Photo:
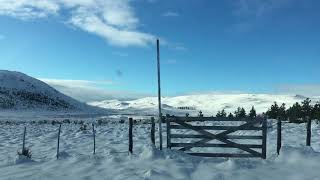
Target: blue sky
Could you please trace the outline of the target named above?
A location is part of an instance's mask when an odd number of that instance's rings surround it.
[[[155,39],[160,38],[161,50],[162,86],[164,95],[173,95],[196,92],[221,91],[237,91],[259,93],[271,93],[296,90],[300,93],[317,92],[320,88],[320,60],[320,2],[315,0],[200,0],[99,0],[95,1],[91,0],[0,0],[0,68],[24,72],[28,75],[66,86],[91,86],[105,91],[156,95],[156,58]]]

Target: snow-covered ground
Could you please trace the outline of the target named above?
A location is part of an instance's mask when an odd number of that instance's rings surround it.
[[[284,102],[288,107],[297,102],[302,101],[307,98],[300,95],[278,94],[240,94],[210,93],[207,94],[200,94],[180,96],[170,97],[162,97],[162,106],[164,113],[174,114],[179,115],[185,115],[185,113],[189,113],[191,115],[197,115],[200,110],[207,116],[216,115],[217,111],[224,109],[228,112],[233,112],[239,107],[244,107],[248,111],[254,106],[258,113],[266,112],[276,100],[280,106]],[[120,112],[124,112],[134,114],[146,114],[153,115],[157,114],[157,109],[158,101],[157,97],[146,97],[138,99],[126,101],[116,100],[108,100],[97,102],[90,102],[89,104],[91,105],[109,109],[113,109]],[[320,100],[320,97],[311,97],[312,102],[316,102]],[[184,110],[180,108],[187,107],[190,109],[188,110]]]
[[[61,158],[56,160],[56,152],[58,125],[31,123],[5,124],[1,120],[0,137],[0,180],[13,179],[78,179],[124,179],[184,179],[200,179],[204,180],[219,179],[295,179],[299,180],[304,179],[313,180],[320,179],[320,125],[312,123],[312,148],[305,148],[306,124],[283,124],[283,146],[280,156],[276,156],[276,125],[270,121],[274,126],[268,129],[267,153],[267,160],[243,158],[244,159],[209,158],[194,157],[175,150],[167,150],[159,151],[150,144],[150,124],[138,123],[134,125],[134,146],[132,155],[128,155],[128,122],[121,124],[118,119],[109,119],[105,124],[96,127],[96,140],[97,144],[96,155],[92,155],[93,149],[93,140],[92,130],[80,131],[80,124],[62,124],[61,142],[60,146]],[[23,127],[27,126],[26,146],[32,148],[32,161],[17,159],[17,150],[21,150]],[[89,122],[95,119],[70,118],[71,121],[78,120]],[[164,141],[167,136],[164,132]]]

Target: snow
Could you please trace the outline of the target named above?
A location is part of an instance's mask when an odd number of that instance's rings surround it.
[[[252,179],[311,179],[315,180],[320,178],[319,166],[320,158],[320,124],[312,123],[312,148],[305,146],[306,125],[283,123],[283,146],[279,156],[276,155],[276,122],[269,120],[271,126],[268,130],[267,151],[267,159],[231,158],[204,158],[191,156],[175,150],[166,150],[160,151],[151,145],[149,134],[151,125],[144,121],[134,125],[134,146],[132,155],[128,154],[128,123],[119,123],[119,119],[107,118],[106,124],[96,126],[96,140],[97,144],[96,155],[92,155],[93,149],[92,128],[85,131],[79,131],[80,125],[70,124],[63,124],[60,142],[60,159],[56,160],[56,152],[58,125],[32,123],[28,120],[17,119],[14,124],[6,124],[2,121],[0,132],[0,179],[73,179],[113,179],[117,180],[132,179],[200,179],[204,180],[219,179],[241,179],[245,180]],[[23,127],[27,126],[26,146],[32,149],[32,160],[17,159],[17,150],[21,150]],[[69,119],[73,122],[82,120],[88,123],[92,122],[98,118],[86,118],[76,117]],[[49,117],[53,120],[63,120],[58,118]]]
[[[217,111],[224,109],[228,112],[233,112],[239,107],[244,107],[248,111],[254,106],[257,112],[260,113],[265,112],[276,100],[279,104],[286,103],[287,108],[296,102],[302,101],[307,98],[299,95],[281,94],[234,94],[212,93],[206,94],[200,94],[180,96],[170,97],[162,97],[162,107],[165,113],[180,115],[185,115],[185,113],[189,113],[191,115],[197,115],[200,110],[207,116],[216,115]],[[88,104],[95,106],[110,109],[118,110],[119,112],[123,112],[135,114],[145,114],[156,115],[158,102],[157,97],[146,97],[139,99],[126,101],[114,100],[108,100],[96,102],[91,102]],[[196,108],[193,110],[181,110],[177,107],[185,107]],[[313,102],[319,101],[320,97],[312,97]]]

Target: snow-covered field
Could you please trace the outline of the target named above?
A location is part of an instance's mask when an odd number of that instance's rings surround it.
[[[203,180],[220,179],[295,179],[299,180],[304,179],[320,179],[320,125],[312,123],[312,148],[305,148],[306,124],[283,124],[283,146],[280,156],[276,156],[276,125],[270,121],[274,126],[268,129],[267,153],[267,160],[245,158],[241,159],[213,158],[203,158],[191,156],[174,150],[167,150],[159,151],[150,144],[150,124],[138,123],[134,125],[134,146],[132,155],[128,155],[128,122],[121,124],[118,119],[110,119],[107,123],[96,127],[96,140],[97,146],[96,155],[92,155],[93,149],[92,129],[80,131],[80,124],[63,124],[62,129],[60,147],[60,159],[56,160],[56,152],[58,125],[31,123],[5,124],[2,120],[0,131],[0,180],[11,179],[37,179],[41,180],[46,179],[135,179],[199,179]],[[23,126],[27,126],[26,146],[32,149],[32,161],[17,159],[17,150],[21,150]],[[91,121],[95,119],[81,119],[77,120]],[[167,136],[164,132],[164,141]]]

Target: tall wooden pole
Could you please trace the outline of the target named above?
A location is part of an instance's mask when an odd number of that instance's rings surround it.
[[[160,145],[159,147],[161,151],[162,149],[162,121],[161,104],[161,86],[160,81],[161,83],[160,78],[160,54],[159,43],[159,39],[157,39],[157,61],[158,83],[158,101],[159,117],[159,138]]]

